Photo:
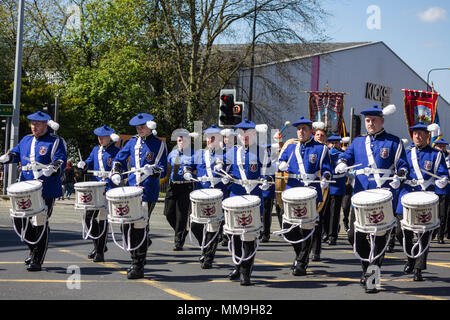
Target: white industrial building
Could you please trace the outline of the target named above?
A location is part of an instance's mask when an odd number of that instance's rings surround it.
[[[348,43],[324,44],[318,52],[312,52],[292,58],[277,61],[267,62],[256,64],[254,68],[254,74],[253,99],[254,103],[252,120],[257,123],[267,123],[270,129],[281,128],[286,120],[294,122],[301,116],[309,117],[308,101],[309,95],[303,91],[323,91],[327,84],[331,91],[346,92],[344,106],[344,118],[348,131],[350,127],[350,110],[354,107],[354,113],[358,114],[364,109],[375,104],[381,105],[394,104],[397,111],[392,115],[385,117],[385,127],[387,131],[400,137],[409,139],[403,101],[404,95],[403,89],[427,90],[427,83],[383,42],[363,42],[361,43]],[[439,96],[437,109],[444,138],[449,142],[450,134],[450,106],[445,97]],[[248,111],[250,75],[251,69],[241,70],[235,84],[238,90],[237,98],[245,103]],[[295,128],[290,127],[286,132],[287,138],[295,137]],[[372,88],[373,92],[367,92],[367,88]],[[364,123],[361,130],[364,132]]]

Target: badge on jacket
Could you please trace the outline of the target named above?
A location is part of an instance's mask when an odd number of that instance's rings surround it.
[[[381,148],[380,150],[380,154],[381,158],[386,159],[389,157],[389,148]]]

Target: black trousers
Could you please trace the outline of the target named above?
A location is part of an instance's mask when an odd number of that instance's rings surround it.
[[[262,235],[268,237],[270,236],[271,225],[272,221],[272,212],[274,200],[273,198],[264,198],[264,211],[262,219],[263,221],[263,226]]]
[[[296,263],[301,265],[305,268],[309,265],[309,255],[311,251],[313,239],[312,241],[313,235],[306,240],[299,243],[291,244],[293,247],[296,255],[295,259]],[[300,227],[296,227],[284,235],[289,241],[297,241],[303,239],[307,237],[311,231],[310,229],[301,229]],[[293,225],[286,222],[283,225],[283,229],[288,229]]]
[[[99,210],[87,210],[85,217],[85,222],[87,230],[90,230],[90,235],[97,239],[92,239],[94,244],[94,248],[97,253],[103,253],[105,250],[107,240],[108,230],[108,223],[107,219],[101,221],[97,221],[98,213],[99,215]]]
[[[170,181],[166,194],[165,201],[164,214],[168,222],[175,232],[174,239],[175,245],[182,246],[184,243],[190,211],[190,200],[189,195],[193,190],[193,183],[174,184]]]
[[[342,204],[343,220],[344,225],[348,227],[349,225],[349,219],[351,207],[351,199],[353,191],[353,189],[351,185],[350,184],[346,184],[346,191],[345,195],[342,200]]]
[[[233,244],[235,253],[237,257],[244,258],[248,257],[255,251],[256,247],[256,240],[250,241],[242,241],[239,235],[233,235]],[[255,256],[247,260],[241,262],[239,265],[235,264],[235,268],[241,273],[250,276],[253,269],[254,260]]]
[[[47,207],[47,220],[45,224],[41,226],[33,226],[29,218],[27,225],[27,218],[14,218],[13,223],[15,224],[15,228],[19,231],[26,228],[25,239],[31,243],[26,242],[29,248],[30,252],[30,256],[33,262],[33,263],[42,264],[44,261],[48,246],[48,242],[50,231],[48,220],[51,217],[55,200],[56,199],[44,199],[45,204]]]
[[[149,244],[148,245],[149,238],[148,236],[144,238],[145,233],[149,233],[149,223],[143,228],[135,228],[135,226],[132,222],[131,224],[123,224],[123,233],[126,238],[130,232],[130,247],[135,249],[130,251],[131,259],[133,265],[141,266],[142,267],[145,263],[148,248]],[[148,202],[148,221],[156,204],[155,202]]]
[[[314,232],[312,236],[312,249],[314,253],[315,254],[320,255],[322,246],[322,236],[324,235],[328,235],[328,225],[327,221],[329,221],[329,216],[325,215],[327,214],[326,209],[329,203],[329,196],[327,196],[327,197],[323,206],[322,205],[322,210],[319,211],[319,219],[315,227]]]
[[[450,230],[448,229],[449,221],[449,207],[448,209],[449,203],[449,195],[440,195],[439,193],[439,203],[438,208],[439,212],[440,226],[438,230],[438,235],[439,239],[443,240],[446,233],[448,238],[449,232]]]
[[[327,208],[329,213],[328,215],[329,217],[329,224],[328,233],[329,237],[332,237],[337,240],[339,227],[340,220],[340,216],[342,201],[344,197],[344,195],[330,195],[329,198],[329,204]]]
[[[419,253],[419,247],[415,247],[416,250],[412,251],[413,244],[414,238],[414,232],[409,230],[404,230],[404,237],[403,241],[405,241],[405,249],[408,254],[413,256]],[[422,270],[426,270],[426,265],[429,247],[424,253],[417,258],[412,258],[408,257],[408,263],[414,268]],[[432,232],[428,231],[423,234],[421,241],[421,245],[423,249],[425,248],[428,243],[429,238]],[[403,239],[403,232],[402,237]]]
[[[205,262],[209,262],[212,263],[214,259],[220,237],[218,236],[221,231],[219,227],[218,232],[206,232],[204,242],[205,246],[215,237],[214,239],[207,247],[203,248],[202,254],[202,258],[203,258]],[[194,235],[200,245],[203,243],[204,229],[207,225],[195,222],[191,222],[191,231]]]

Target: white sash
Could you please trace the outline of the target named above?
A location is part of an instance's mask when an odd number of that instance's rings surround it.
[[[432,183],[432,179],[430,179],[427,181],[425,181],[422,173],[420,169],[420,167],[418,163],[417,152],[416,146],[411,149],[411,159],[413,166],[414,171],[415,171],[418,182],[424,192],[428,186]]]
[[[140,154],[141,142],[141,138],[140,135],[137,139],[134,149],[135,153],[135,169],[137,170],[141,168],[140,165]],[[136,184],[139,185],[141,181],[141,173],[138,171],[136,171],[135,174],[136,180]]]
[[[207,149],[204,154],[205,159],[206,173],[207,171],[208,180],[210,183],[213,188],[215,184],[214,181],[211,166],[211,156],[210,151],[211,150]]]
[[[296,144],[295,153],[298,165],[299,171],[301,178],[302,179],[305,186],[308,186],[309,184],[308,180],[310,180],[311,176],[307,174],[305,169],[304,166],[303,160],[300,154],[300,142]],[[314,172],[314,178],[312,179],[313,181],[316,176],[316,174]]]
[[[373,173],[377,186],[377,188],[380,188],[382,185],[383,184],[381,180],[380,179],[380,175],[377,171],[377,166],[375,162],[371,148],[371,142],[369,134],[366,138],[365,143],[365,147],[369,166],[373,169]]]
[[[238,146],[237,149],[237,163],[243,185],[249,195],[257,185],[258,184],[252,184],[247,178],[244,168],[244,164],[242,161],[242,154],[243,146]],[[245,154],[244,156],[244,163],[245,161]]]
[[[98,151],[97,157],[100,171],[105,171],[102,157],[103,153],[103,146],[100,146],[99,150]]]
[[[36,164],[35,149],[36,137],[33,137],[30,150],[30,162],[32,166],[32,168],[34,179],[38,179],[40,175],[37,168],[35,164]]]

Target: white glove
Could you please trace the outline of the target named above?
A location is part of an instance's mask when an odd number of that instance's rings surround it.
[[[10,156],[9,154],[5,154],[1,156],[0,157],[0,163],[5,163],[9,161],[10,160]]]
[[[109,172],[107,171],[102,171],[99,173],[99,177],[102,178],[108,178],[109,176]]]
[[[121,180],[121,175],[117,173],[113,174],[112,174],[110,178],[113,183],[118,186],[119,184],[120,186]]]
[[[214,171],[219,172],[223,169],[223,164],[221,162],[217,163],[214,167]]]
[[[394,189],[398,189],[400,186],[400,180],[398,176],[394,174],[392,182],[389,183],[390,186]]]
[[[188,181],[190,181],[193,177],[191,173],[190,172],[186,172],[183,174],[183,178]]]
[[[346,172],[348,167],[346,163],[344,162],[342,162],[338,164],[335,169],[335,173],[337,174],[341,174]]]
[[[270,185],[267,180],[264,180],[262,185],[259,186],[260,189],[264,191],[268,190],[270,187]]]
[[[42,171],[43,175],[47,177],[51,176],[55,171],[56,173],[56,171],[53,166],[54,165],[51,165],[47,166],[48,167],[42,169]]]
[[[448,178],[446,177],[444,177],[438,180],[435,180],[435,182],[436,186],[440,188],[441,189],[445,188],[446,187],[448,183]]]
[[[144,174],[148,175],[152,175],[154,171],[154,165],[146,164],[143,168]]]
[[[320,183],[321,190],[322,189],[326,189],[329,185],[329,183],[325,180],[327,179],[323,178],[322,179]]]
[[[284,171],[284,172],[288,170],[289,166],[289,164],[285,161],[284,161],[280,163],[278,167],[278,168],[280,171]]]
[[[228,177],[222,177],[221,182],[225,185],[229,184],[230,182],[230,178]]]
[[[77,167],[80,169],[85,169],[83,168],[87,165],[86,164],[85,162],[81,160],[81,162],[80,160],[77,164]]]

